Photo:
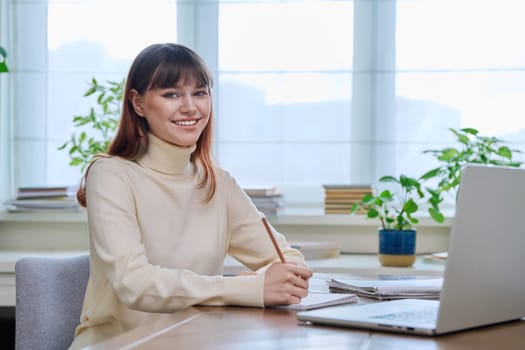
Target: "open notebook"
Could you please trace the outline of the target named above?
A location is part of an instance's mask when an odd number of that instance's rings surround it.
[[[290,310],[295,311],[301,311],[315,309],[325,307],[358,302],[358,297],[354,294],[344,294],[330,293],[312,292],[310,291],[307,297],[303,298],[300,304],[285,305],[279,306],[273,306],[270,308],[277,308]]]

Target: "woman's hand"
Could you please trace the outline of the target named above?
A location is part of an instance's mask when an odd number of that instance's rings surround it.
[[[264,303],[266,306],[275,305],[287,305],[300,303],[301,299],[308,295],[308,279],[312,276],[312,272],[310,269],[293,264],[274,263],[265,271],[264,290]]]

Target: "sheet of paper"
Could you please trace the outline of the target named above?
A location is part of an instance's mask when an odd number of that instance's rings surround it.
[[[353,294],[325,293],[309,292],[308,296],[302,299],[300,304],[285,305],[279,306],[272,306],[272,308],[278,308],[291,310],[296,311],[300,311],[343,304],[354,303],[358,303],[358,297]]]

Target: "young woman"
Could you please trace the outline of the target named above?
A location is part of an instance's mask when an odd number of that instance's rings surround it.
[[[212,162],[211,151],[213,118],[211,92],[212,77],[203,60],[192,50],[178,44],[154,44],[144,49],[133,62],[126,81],[122,114],[118,131],[107,153],[94,159],[83,177],[77,196],[80,203],[87,208],[90,239],[90,274],[79,326],[71,348],[78,348],[95,343],[153,320],[161,313],[169,313],[194,305],[233,305],[261,307],[270,305],[299,303],[307,294],[308,280],[312,275],[299,251],[290,248],[282,234],[273,232],[288,263],[281,263],[261,220],[262,215],[232,177]],[[253,271],[230,277],[223,276],[223,261],[228,253]]]

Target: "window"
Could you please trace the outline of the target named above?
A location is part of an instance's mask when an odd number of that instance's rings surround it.
[[[232,173],[241,184],[272,184],[281,187],[289,204],[322,204],[324,183],[373,183],[381,175],[402,173],[416,177],[436,163],[421,150],[450,145],[454,140],[447,128],[472,127],[486,134],[513,142],[513,147],[525,151],[525,46],[519,36],[525,31],[525,24],[520,18],[522,0],[417,0],[289,1],[251,0],[247,1],[205,0],[188,1],[50,0],[14,0],[1,2],[2,14],[9,13],[10,21],[2,21],[0,39],[9,41],[11,74],[0,78],[1,101],[11,101],[10,107],[0,106],[0,124],[9,126],[14,143],[2,142],[1,165],[14,169],[0,180],[0,194],[5,200],[17,185],[76,184],[80,175],[79,169],[68,166],[68,153],[56,150],[73,131],[72,115],[87,113],[92,101],[82,97],[92,76],[101,81],[122,79],[137,52],[152,42],[177,41],[192,47],[204,57],[215,76],[216,139],[215,153],[220,165]]]
[[[514,143],[513,147],[525,151],[525,105],[522,100],[525,95],[525,46],[520,39],[525,27],[518,12],[523,3],[517,0],[493,1],[489,0],[399,0],[396,6],[396,86],[398,147],[397,170],[420,174],[420,167],[430,169],[431,160],[420,152],[435,146],[441,147],[452,140],[447,128],[474,127],[484,135],[496,136]],[[525,160],[522,153],[520,160]]]
[[[13,47],[14,69],[12,76],[13,97],[14,169],[14,181],[17,186],[77,184],[81,168],[68,166],[69,158],[67,152],[56,149],[69,138],[74,129],[72,122],[73,115],[86,115],[95,101],[82,97],[93,77],[102,82],[106,80],[120,81],[126,74],[132,59],[143,47],[155,41],[177,41],[176,21],[177,13],[174,1],[162,0],[149,1],[146,7],[142,1],[114,0],[110,1],[96,0],[68,1],[50,0],[46,1],[15,1],[11,6],[14,43]]]
[[[284,2],[246,1],[220,4],[219,11],[218,67],[219,85],[218,93],[217,156],[220,164],[233,173],[239,182],[246,184],[276,184],[283,188],[288,202],[322,201],[323,192],[322,183],[350,182],[351,118],[353,42],[353,2],[345,1]]]

